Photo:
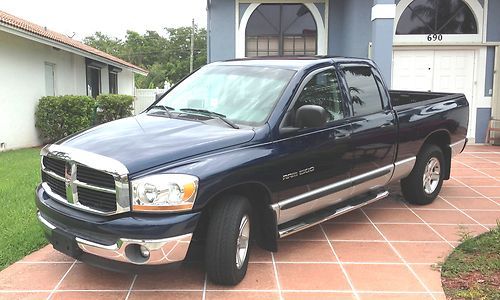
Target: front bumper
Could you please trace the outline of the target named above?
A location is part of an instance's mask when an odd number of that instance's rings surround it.
[[[169,238],[152,240],[143,240],[120,238],[115,244],[109,245],[105,245],[77,237],[75,239],[78,248],[87,253],[107,259],[129,263],[155,265],[171,263],[181,261],[186,257],[192,237],[192,233]],[[52,241],[52,232],[58,228],[46,220],[38,211],[37,217],[48,239]],[[148,256],[141,255],[141,246],[147,250]]]
[[[194,213],[174,215],[152,215],[125,213],[120,216],[109,217],[99,216],[75,210],[50,198],[40,185],[36,191],[36,202],[38,209],[37,217],[48,239],[55,249],[75,258],[81,259],[89,256],[131,265],[149,265],[153,266],[168,264],[184,260],[188,252],[191,243],[191,239],[199,217],[199,213]]]

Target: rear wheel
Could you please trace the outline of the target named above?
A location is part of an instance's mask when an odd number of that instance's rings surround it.
[[[249,202],[246,198],[239,196],[231,196],[217,203],[213,208],[211,212],[208,228],[206,248],[206,267],[208,276],[211,281],[218,284],[227,285],[237,285],[244,277],[247,270],[250,251],[251,225],[251,207]]]
[[[401,180],[402,193],[406,200],[413,204],[422,205],[429,204],[433,202],[439,193],[442,186],[444,174],[445,166],[444,156],[441,148],[434,145],[425,145],[419,153],[414,167],[409,176]]]

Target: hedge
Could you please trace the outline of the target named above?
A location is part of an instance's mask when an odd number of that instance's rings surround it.
[[[97,103],[96,122],[100,124],[108,122],[122,118],[132,116],[132,105],[134,100],[133,96],[128,95],[108,94],[105,94],[97,96]]]
[[[132,115],[132,105],[134,98],[128,95],[113,95],[99,95],[96,100],[88,96],[76,96],[72,95],[60,96],[48,96],[40,99],[35,113],[35,127],[39,129],[40,135],[44,143],[50,143],[56,141],[74,133],[78,132],[94,125],[100,124]]]
[[[87,96],[74,96],[68,95],[66,96],[49,96],[41,98],[36,109],[35,116],[35,127],[39,129],[41,137],[45,143],[50,143],[89,127],[93,125],[93,114],[95,107],[95,100]]]

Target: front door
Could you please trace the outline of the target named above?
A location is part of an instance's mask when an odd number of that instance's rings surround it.
[[[98,68],[87,66],[87,95],[92,97],[95,98],[101,93],[101,70]]]
[[[303,128],[290,136],[284,134],[282,138],[275,143],[275,148],[281,155],[282,159],[275,164],[282,174],[281,182],[278,184],[280,212],[279,224],[283,223],[341,201],[349,197],[352,188],[348,182],[352,162],[350,155],[350,138],[351,126],[347,119],[348,113],[346,106],[341,97],[336,72],[332,67],[312,72],[301,86],[301,91],[288,113],[283,125],[288,128],[297,126],[295,119],[297,110],[304,105],[315,105],[322,106],[328,113],[329,119],[325,127],[319,128]]]

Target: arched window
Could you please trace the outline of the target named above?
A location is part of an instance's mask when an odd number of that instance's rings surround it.
[[[473,13],[467,4],[462,0],[413,0],[406,8],[403,12],[396,27],[396,35],[427,34],[478,34],[477,22]]]
[[[258,56],[284,56],[317,55],[317,29],[315,21],[311,13],[307,7],[302,4],[261,4],[255,10],[250,17],[247,24],[245,38],[246,49],[245,53],[247,57]]]

